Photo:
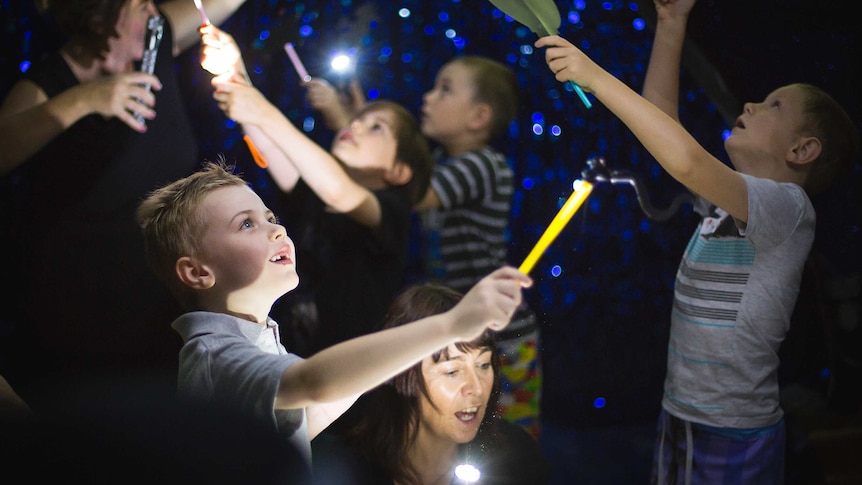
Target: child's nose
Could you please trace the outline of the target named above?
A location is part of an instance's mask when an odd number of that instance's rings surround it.
[[[279,224],[274,224],[273,230],[271,236],[273,240],[278,240],[287,238],[286,230],[285,227]]]

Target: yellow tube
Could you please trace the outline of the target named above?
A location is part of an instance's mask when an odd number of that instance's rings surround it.
[[[589,182],[578,179],[573,184],[573,192],[546,229],[541,237],[520,266],[518,270],[528,275],[540,257],[561,231],[586,199],[592,190],[593,185]]]

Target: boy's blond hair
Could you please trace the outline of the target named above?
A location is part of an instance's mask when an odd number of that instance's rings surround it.
[[[204,222],[200,216],[199,208],[205,196],[220,188],[249,185],[244,179],[232,173],[233,167],[225,165],[224,161],[220,159],[219,163],[207,162],[201,170],[153,191],[140,204],[136,213],[136,221],[143,232],[145,254],[147,262],[156,275],[168,288],[182,305],[187,308],[191,305],[191,293],[187,287],[181,283],[175,271],[175,265],[178,259],[184,256],[195,256],[201,252],[200,239],[205,229]]]
[[[472,75],[474,90],[474,101],[489,104],[493,113],[493,117],[489,132],[489,141],[504,135],[508,130],[509,125],[516,117],[518,106],[518,85],[517,78],[513,71],[500,62],[481,56],[459,56],[450,61],[450,63],[460,63],[469,69]]]

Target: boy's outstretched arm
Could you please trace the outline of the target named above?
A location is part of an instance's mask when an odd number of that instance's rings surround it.
[[[358,337],[325,349],[309,358],[286,369],[282,377],[275,407],[287,409],[305,407],[351,397],[373,388],[407,369],[424,358],[454,342],[471,340],[479,336],[486,328],[500,330],[506,327],[522,299],[522,288],[532,284],[532,280],[514,267],[502,267],[479,281],[456,306],[446,312],[424,318],[412,323]],[[309,429],[323,429],[328,423],[313,423],[309,420]]]
[[[678,105],[679,95],[679,80],[683,45],[685,40],[688,15],[696,0],[654,0],[657,16],[656,29],[653,42],[652,49],[643,87],[643,97],[650,101],[671,117],[679,121]]]
[[[272,141],[296,169],[299,175],[317,195],[323,201],[335,211],[347,214],[359,223],[372,228],[378,228],[381,218],[381,210],[379,202],[372,192],[352,179],[332,155],[304,134],[255,88],[239,83],[214,79],[215,92],[213,97],[227,116],[239,123],[253,133],[252,126],[256,127]],[[269,155],[260,148],[265,158]]]
[[[667,172],[690,190],[725,210],[740,221],[747,221],[748,204],[746,185],[741,175],[710,154],[674,119],[596,64],[580,50],[562,37],[548,36],[539,39],[534,45],[538,48],[545,47],[548,66],[559,82],[572,81],[593,94],[624,123]]]

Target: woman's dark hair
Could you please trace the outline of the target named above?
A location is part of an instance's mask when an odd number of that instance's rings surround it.
[[[422,373],[420,362],[395,377],[388,383],[373,390],[368,396],[367,409],[373,411],[365,413],[346,434],[347,440],[357,445],[367,459],[377,464],[397,483],[418,483],[418,474],[407,458],[407,452],[415,440],[421,416],[421,401],[423,397],[430,399]],[[448,287],[436,284],[426,283],[410,287],[397,296],[391,305],[385,318],[383,328],[391,328],[447,311],[460,301],[462,294]],[[490,349],[494,383],[485,416],[485,422],[491,418],[499,395],[498,378],[501,364],[498,353],[495,332],[487,329],[480,337],[470,342],[459,342],[454,345],[463,352],[478,349]],[[447,356],[447,349],[442,349],[431,356],[436,363]]]
[[[76,41],[82,50],[99,58],[104,58],[104,54],[109,51],[108,39],[120,35],[114,30],[122,8],[128,4],[131,0],[36,0],[36,4],[39,9],[47,12],[59,28]]]

